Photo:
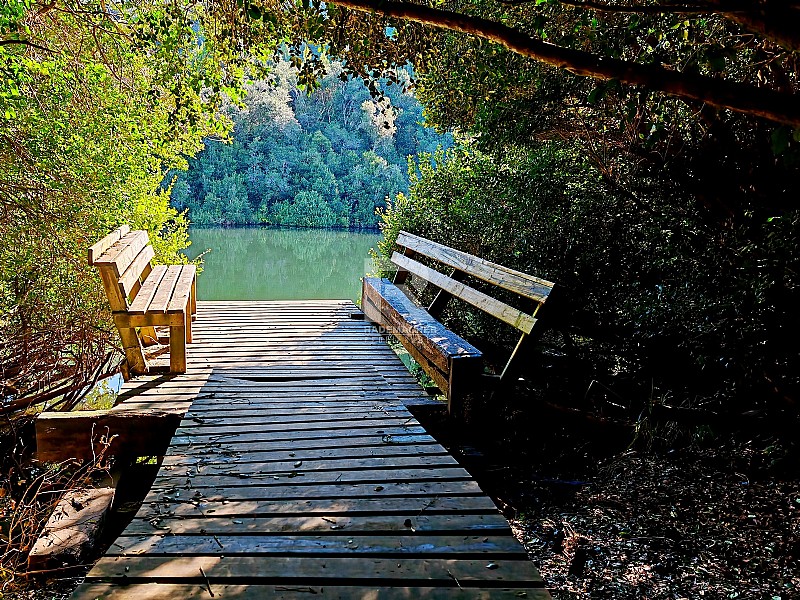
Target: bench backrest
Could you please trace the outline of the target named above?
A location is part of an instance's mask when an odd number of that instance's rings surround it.
[[[555,284],[483,259],[401,230],[396,242],[403,252],[394,252],[391,259],[399,268],[394,280],[395,284],[402,284],[409,273],[419,277],[441,289],[446,295],[458,298],[516,328],[524,334],[530,334],[537,320],[536,315],[548,298]],[[535,307],[528,314],[461,282],[466,275],[512,292],[532,302]],[[414,259],[415,255],[423,255],[450,269],[449,275],[442,273]],[[441,292],[429,308],[430,312],[444,304]]]
[[[152,270],[151,261],[154,257],[154,251],[146,230],[132,231],[125,225],[117,229],[88,249],[88,263],[97,267],[102,278],[112,311],[125,311],[136,296],[144,280]]]

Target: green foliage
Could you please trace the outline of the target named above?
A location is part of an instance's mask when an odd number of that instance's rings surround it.
[[[599,380],[622,394],[632,407],[640,410],[652,394],[669,394],[725,410],[781,409],[784,401],[800,392],[798,353],[785,352],[784,341],[800,335],[797,303],[800,220],[796,212],[777,219],[751,219],[747,228],[716,229],[692,212],[689,202],[671,204],[657,212],[643,210],[639,199],[612,189],[575,143],[549,142],[526,148],[505,146],[501,155],[461,149],[435,156],[436,168],[424,161],[408,195],[402,195],[382,214],[384,237],[379,250],[388,257],[400,228],[556,282],[565,294],[559,301],[567,316],[558,324],[575,338],[584,369],[572,369],[568,376],[576,394],[582,396],[592,380]],[[456,305],[444,318],[469,336],[510,347],[513,335],[464,305]]]
[[[224,134],[230,124],[202,99],[200,92],[210,76],[222,80],[218,55],[198,43],[199,29],[168,41],[171,24],[154,39],[144,39],[139,25],[153,7],[146,4],[124,5],[131,22],[125,24],[86,4],[77,13],[64,6],[39,19],[31,2],[13,2],[0,8],[0,35],[6,43],[0,46],[0,201],[0,369],[1,397],[32,398],[68,377],[74,392],[118,361],[105,359],[117,342],[105,297],[95,271],[86,264],[86,249],[121,223],[149,231],[159,262],[186,261],[180,253],[188,244],[187,219],[169,205],[169,194],[160,187],[167,169],[186,167],[185,158],[199,151],[204,137]]]
[[[325,61],[326,74],[309,95],[299,89],[298,72],[286,59],[274,65],[269,81],[258,81],[248,85],[243,105],[229,105],[226,109],[235,123],[232,143],[209,142],[207,149],[191,161],[188,173],[178,175],[172,190],[172,204],[181,210],[188,209],[190,220],[199,225],[239,225],[261,223],[308,227],[373,227],[377,224],[376,208],[385,206],[385,199],[409,188],[405,169],[406,157],[453,143],[450,135],[441,135],[422,125],[422,108],[413,96],[396,86],[384,86],[385,97],[374,100],[362,81],[345,77],[342,81],[342,64]]]

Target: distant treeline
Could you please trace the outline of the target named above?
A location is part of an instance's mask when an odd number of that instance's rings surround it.
[[[228,112],[235,124],[231,143],[209,141],[205,150],[191,160],[187,173],[177,173],[171,195],[173,207],[189,210],[189,219],[197,225],[241,225],[257,223],[307,227],[374,227],[377,223],[376,209],[399,192],[409,192],[408,157],[452,145],[452,137],[422,126],[422,107],[412,94],[403,92],[400,85],[383,85],[383,99],[373,99],[362,81],[340,77],[342,70],[340,63],[330,63],[320,86],[310,95],[298,89],[296,72],[288,61],[275,66],[271,81],[256,82],[248,86],[243,107],[230,106]]]

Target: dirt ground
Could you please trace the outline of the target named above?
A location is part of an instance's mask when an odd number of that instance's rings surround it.
[[[691,599],[698,598],[787,600],[800,597],[800,482],[797,471],[798,463],[783,448],[772,445],[736,444],[713,448],[691,448],[662,452],[627,451],[602,459],[565,479],[557,465],[544,465],[538,473],[504,478],[497,489],[516,534],[524,544],[556,600],[594,599]]]

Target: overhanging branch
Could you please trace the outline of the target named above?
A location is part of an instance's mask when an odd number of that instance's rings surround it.
[[[714,107],[763,118],[796,128],[800,127],[800,99],[797,95],[780,93],[770,89],[705,76],[682,73],[657,65],[640,64],[555,45],[535,39],[515,29],[487,19],[411,3],[379,0],[329,0],[332,4],[358,11],[379,14],[467,34],[497,43],[518,54],[578,75],[603,80],[616,80],[629,85],[638,85],[686,100],[698,101]]]

